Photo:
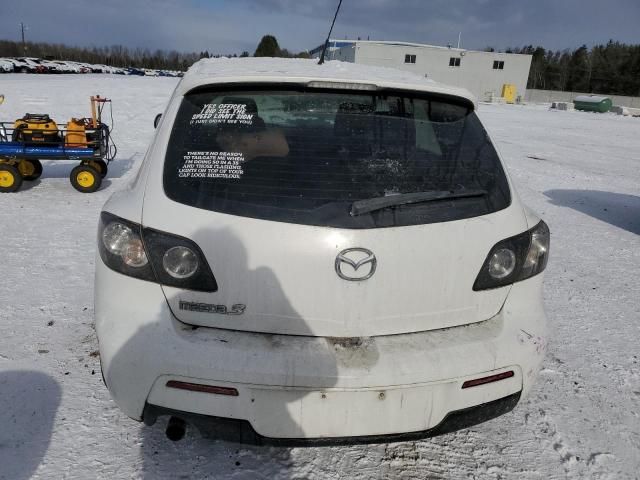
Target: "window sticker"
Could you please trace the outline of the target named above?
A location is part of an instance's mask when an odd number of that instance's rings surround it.
[[[200,112],[192,116],[190,123],[191,125],[214,124],[241,125],[253,125],[254,114],[246,112],[247,106],[243,104],[205,104]]]
[[[240,179],[244,173],[242,163],[245,161],[243,153],[238,152],[189,151],[183,158],[184,162],[182,166],[178,171],[178,178],[210,178]]]

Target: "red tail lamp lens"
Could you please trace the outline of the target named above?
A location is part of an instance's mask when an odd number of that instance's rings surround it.
[[[214,394],[232,396],[239,396],[237,389],[225,387],[207,385],[191,383],[187,382],[175,381],[169,381],[165,384],[168,388],[172,388],[190,391],[200,392]]]
[[[462,386],[462,389],[464,389],[486,384],[491,383],[505,379],[510,378],[514,376],[514,371],[508,371],[499,374],[493,375],[472,380],[465,381]]]

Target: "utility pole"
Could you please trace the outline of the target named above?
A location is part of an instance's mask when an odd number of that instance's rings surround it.
[[[588,66],[588,71],[587,88],[590,93],[592,92],[591,86],[592,68],[592,63],[590,59],[587,60]]]
[[[25,40],[25,26],[23,22],[20,23],[21,29],[22,43],[23,49],[23,53],[26,58],[27,55],[27,50]]]

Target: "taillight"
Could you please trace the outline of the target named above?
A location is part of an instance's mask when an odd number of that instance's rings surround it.
[[[540,221],[535,227],[528,231],[501,241],[491,249],[477,277],[473,287],[474,291],[496,288],[512,284],[532,277],[542,272],[545,268],[548,260],[550,241],[550,232],[545,222]]]
[[[170,286],[192,290],[214,292],[218,289],[216,280],[200,248],[192,241],[186,238],[144,227],[106,212],[101,213],[98,237],[98,248],[103,262],[111,269],[125,275]]]
[[[128,276],[150,281],[155,281],[155,276],[147,256],[142,239],[140,225],[104,212],[101,213],[98,235],[98,249],[103,262],[111,269]]]
[[[214,292],[218,290],[218,286],[214,276],[200,248],[192,241],[188,239],[149,228],[143,228],[142,232],[145,245],[158,282],[165,285],[200,291]]]

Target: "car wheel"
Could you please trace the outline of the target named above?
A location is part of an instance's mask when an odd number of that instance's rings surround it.
[[[102,178],[97,170],[89,165],[82,164],[72,169],[70,176],[70,180],[73,187],[80,192],[85,193],[91,193],[98,190],[102,182]]]
[[[22,159],[18,164],[18,170],[24,180],[31,181],[38,179],[41,176],[43,169],[42,165],[40,161],[36,159]]]
[[[16,167],[12,165],[3,163],[4,164],[0,164],[0,192],[4,193],[17,191],[20,187],[22,183],[22,177],[20,173]]]

